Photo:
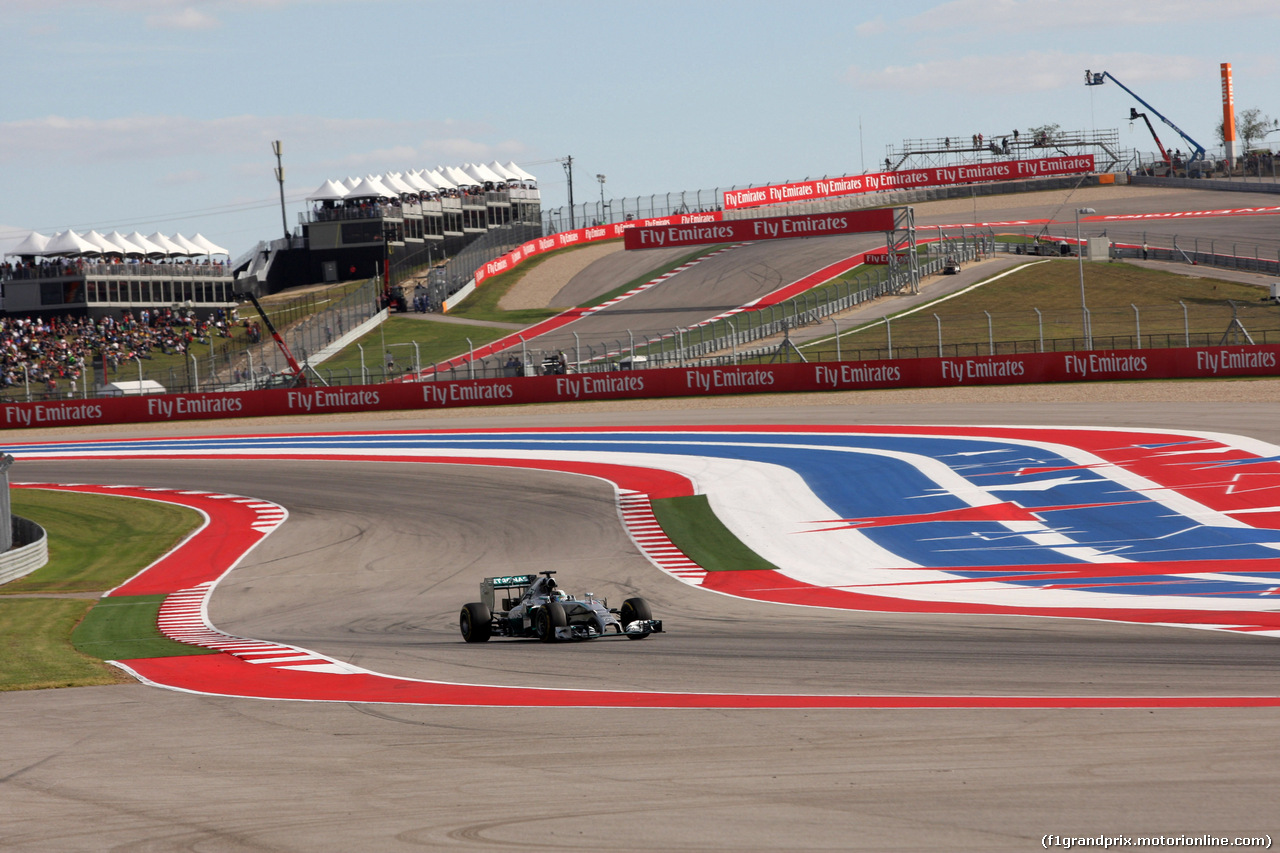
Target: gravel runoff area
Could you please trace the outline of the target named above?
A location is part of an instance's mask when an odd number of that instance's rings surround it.
[[[912,204],[919,214],[934,216],[956,215],[961,216],[994,209],[1007,209],[1012,206],[1025,207],[1042,207],[1049,211],[1069,203],[1073,205],[1115,199],[1168,195],[1168,189],[1120,185],[1083,187],[1075,190],[1055,190],[1031,193],[961,198]],[[601,258],[623,249],[620,239],[586,246],[570,251],[557,253],[531,269],[501,298],[498,308],[504,310],[554,307],[549,302],[573,277]]]

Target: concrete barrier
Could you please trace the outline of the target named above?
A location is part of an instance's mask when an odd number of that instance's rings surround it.
[[[33,521],[17,516],[11,516],[14,547],[0,555],[0,585],[30,574],[48,563],[48,545],[47,534],[43,527]]]

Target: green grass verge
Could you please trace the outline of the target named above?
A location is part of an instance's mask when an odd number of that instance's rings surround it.
[[[11,491],[12,513],[32,520],[44,527],[49,535],[49,563],[38,571],[0,587],[0,594],[101,592],[115,587],[170,550],[203,522],[201,515],[191,509],[164,503],[131,498],[34,489],[15,489]]]
[[[449,311],[449,316],[477,320],[533,324],[557,315],[562,308],[503,310],[498,305],[502,297],[528,273],[549,259],[562,253],[580,250],[590,244],[536,256],[521,263],[514,268],[495,276],[489,277],[460,304]]]
[[[210,654],[216,651],[175,642],[164,637],[157,627],[157,613],[166,596],[160,595],[128,596],[101,600],[74,629],[70,639],[75,649],[87,655],[104,660],[125,660],[139,658]]]
[[[0,691],[53,688],[119,683],[130,680],[124,673],[76,650],[70,640],[74,627],[95,604],[93,599],[9,599],[0,600]]]
[[[1080,341],[1082,321],[1079,260],[1029,258],[1026,267],[957,296],[939,300],[890,317],[894,352],[903,357],[936,355],[940,328],[944,347],[970,347],[968,354],[986,355],[993,339],[998,353],[1035,351],[1042,332],[1045,341]],[[1280,312],[1265,303],[1262,288],[1212,278],[1212,270],[1204,270],[1204,279],[1122,263],[1084,263],[1086,297],[1096,349],[1106,347],[1112,337],[1124,343],[1140,329],[1146,346],[1182,346],[1188,333],[1194,344],[1217,343],[1232,321],[1234,300],[1243,323],[1258,343],[1264,342],[1259,332],[1280,329]],[[876,320],[840,333],[844,359],[871,357],[888,344],[884,322]],[[816,357],[825,359],[835,343],[829,338],[803,345],[806,351],[821,349]]]
[[[94,597],[39,597],[79,593],[91,596],[119,585],[175,546],[203,523],[200,514],[187,508],[132,498],[30,489],[11,490],[13,512],[43,525],[49,537],[50,563],[30,575],[0,586],[0,691],[119,683],[130,680],[123,672],[103,664],[102,660],[207,653],[201,649],[165,640],[154,625],[162,596],[125,598],[98,603]],[[17,597],[21,592],[35,597]]]
[[[713,512],[705,495],[688,496],[653,500],[652,506],[656,519],[669,539],[689,558],[708,571],[778,570],[776,566],[763,559],[734,536]]]
[[[476,347],[509,335],[512,331],[494,327],[456,324],[393,316],[335,356],[319,365],[316,371],[327,380],[344,383],[359,382],[361,367],[361,354],[357,345],[364,347],[364,366],[370,381],[376,383],[386,380],[384,347],[394,356],[398,375],[413,366],[415,357],[413,343],[417,343],[417,357],[424,368],[468,351],[467,338]]]

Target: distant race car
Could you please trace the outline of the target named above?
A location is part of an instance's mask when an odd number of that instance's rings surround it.
[[[458,618],[462,637],[468,643],[486,642],[492,636],[540,639],[544,642],[624,636],[637,641],[663,631],[662,622],[653,618],[648,604],[643,598],[627,598],[619,609],[609,609],[606,601],[588,593],[580,598],[563,592],[556,584],[553,571],[544,571],[537,575],[521,575],[484,578],[480,584],[481,601],[464,605]]]
[[[943,270],[943,274],[957,274],[960,272],[961,266],[958,259],[954,256],[949,256],[944,260]]]

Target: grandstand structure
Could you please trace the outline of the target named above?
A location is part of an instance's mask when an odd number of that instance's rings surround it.
[[[493,233],[541,223],[541,201],[536,178],[513,163],[477,164],[329,179],[307,196],[308,210],[300,214],[297,229],[289,239],[262,243],[235,264],[239,289],[259,294],[275,292],[296,284],[343,281],[385,276],[388,268],[426,268],[458,255],[472,243]]]
[[[206,318],[238,302],[240,294],[268,295],[300,284],[382,278],[392,265],[402,270],[428,267],[464,253],[468,246],[512,232],[519,243],[541,228],[541,202],[536,178],[514,163],[478,164],[328,180],[307,197],[308,209],[299,214],[297,227],[287,238],[260,243],[233,261],[227,251],[197,235],[201,242],[179,245],[157,233],[151,236],[63,232],[50,239],[34,233],[8,254],[0,272],[4,287],[3,313],[21,315],[119,316],[123,311],[170,308]]]

